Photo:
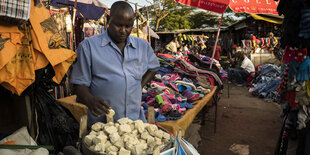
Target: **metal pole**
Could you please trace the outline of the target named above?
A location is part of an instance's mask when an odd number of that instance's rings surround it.
[[[223,16],[224,13],[222,13],[221,20],[220,21],[218,30],[215,43],[213,50],[212,57],[213,60],[215,53],[217,44],[220,32],[221,24],[222,24]],[[210,70],[212,68],[212,64],[213,64],[211,60]]]

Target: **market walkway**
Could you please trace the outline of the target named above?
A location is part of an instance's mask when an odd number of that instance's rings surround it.
[[[189,138],[191,142],[198,140],[200,140],[199,144],[193,144],[195,145],[199,145],[198,150],[203,155],[233,155],[239,153],[233,153],[232,149],[234,144],[238,144],[248,146],[249,148],[250,155],[266,155],[273,154],[277,139],[279,135],[282,122],[281,118],[279,117],[280,107],[275,103],[270,103],[258,98],[254,97],[248,92],[246,87],[238,87],[230,84],[230,99],[227,95],[227,85],[218,105],[218,109],[217,130],[215,134],[213,131],[213,123],[209,121],[205,121],[201,126],[197,123],[192,125],[193,126],[191,130],[199,129],[200,137]],[[214,116],[213,110],[216,108],[211,108],[206,114],[206,118],[212,119]]]

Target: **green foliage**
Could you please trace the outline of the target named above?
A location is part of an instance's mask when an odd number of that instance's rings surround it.
[[[193,29],[211,27],[217,27],[220,20],[221,14],[214,13],[209,11],[200,11],[196,8],[183,5],[174,2],[174,0],[153,0],[153,4],[156,3],[161,2],[161,8],[154,10],[149,11],[150,15],[151,23],[151,27],[157,31],[167,30],[188,29]],[[222,25],[224,26],[228,26],[250,15],[246,13],[234,13],[228,6],[224,14]]]
[[[161,30],[167,29],[168,30],[186,29],[190,29],[193,24],[189,19],[189,14],[194,13],[192,12],[196,9],[195,8],[182,5],[178,5],[175,9],[171,10],[171,11],[164,19],[160,21],[159,28]]]
[[[232,11],[230,7],[227,7],[226,11],[225,9],[222,25],[224,26],[228,26],[235,23],[236,22],[240,20],[248,17],[250,15],[247,13],[236,13]]]
[[[192,27],[190,27],[194,29],[196,28],[200,28],[213,27],[217,25],[218,25],[219,21],[219,16],[213,13],[206,11],[198,11],[200,12],[196,12],[188,17],[191,23],[192,23]]]

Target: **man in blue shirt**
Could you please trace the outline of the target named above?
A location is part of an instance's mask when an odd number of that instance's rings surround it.
[[[127,117],[133,120],[142,119],[140,120],[146,121],[143,111],[140,104],[141,103],[142,87],[153,78],[156,72],[159,68],[159,62],[150,45],[142,39],[131,36],[130,35],[135,18],[133,9],[127,2],[121,1],[117,1],[111,7],[109,24],[107,31],[100,35],[97,35],[86,39],[80,43],[77,52],[77,62],[74,64],[71,77],[71,82],[74,86],[77,97],[77,101],[82,103],[88,106],[89,125],[99,121],[105,122],[104,114],[108,113],[108,109],[111,108],[115,111],[114,120],[117,120],[124,117]]]

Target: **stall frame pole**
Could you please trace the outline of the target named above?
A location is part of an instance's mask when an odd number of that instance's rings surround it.
[[[215,54],[216,48],[217,45],[220,32],[220,30],[223,18],[224,13],[222,13],[221,18],[219,25],[218,31],[217,34],[215,44],[213,50],[211,62],[210,69],[212,68],[212,63],[213,65],[212,59],[213,59]]]

